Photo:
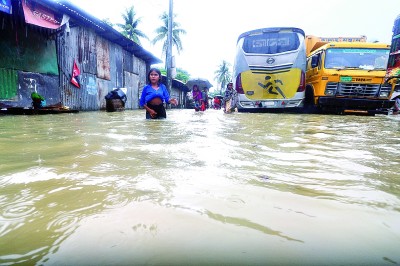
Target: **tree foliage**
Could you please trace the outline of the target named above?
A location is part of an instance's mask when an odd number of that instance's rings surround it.
[[[136,18],[136,13],[133,6],[130,6],[132,7],[126,9],[124,14],[123,12],[122,15],[124,21],[124,25],[119,23],[116,25],[122,29],[121,33],[128,38],[140,45],[141,45],[140,39],[139,38],[149,39],[146,34],[139,30],[138,26],[141,22],[141,18]]]
[[[176,79],[182,81],[184,83],[185,83],[189,80],[190,76],[188,72],[182,69],[177,68],[177,74],[175,78]]]
[[[177,68],[176,71],[176,77],[174,79],[181,81],[184,83],[185,83],[189,80],[190,76],[190,75],[187,71],[180,68]],[[164,74],[166,77],[167,73],[167,72],[165,68],[160,68],[160,72],[161,72],[163,76]]]
[[[231,64],[224,60],[223,60],[216,71],[214,73],[215,75],[214,80],[215,80],[220,84],[221,88],[220,92],[222,95],[222,90],[224,90],[226,86],[232,80],[231,69],[230,71]]]
[[[168,14],[165,12],[159,16],[162,22],[162,26],[161,26],[155,30],[155,31],[157,35],[156,36],[152,41],[153,45],[163,40],[162,54],[166,56],[166,53],[168,45],[168,32],[169,18]],[[180,36],[182,34],[186,34],[186,31],[184,29],[180,28],[180,24],[174,20],[176,16],[174,13],[173,17],[174,17],[172,25],[172,47],[176,47],[178,54],[183,50],[183,48]],[[164,61],[167,62],[167,60]]]

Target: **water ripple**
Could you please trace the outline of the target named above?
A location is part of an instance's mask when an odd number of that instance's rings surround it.
[[[0,216],[0,225],[1,223],[0,232],[0,237],[4,236],[14,230],[21,227],[25,224],[27,219],[28,219],[35,213],[36,209],[34,205],[34,201],[30,197],[29,195],[19,195],[19,197],[13,197],[13,200],[11,200],[4,198],[1,201],[2,206]]]
[[[41,257],[41,256],[45,255],[49,247],[45,246],[44,247],[40,247],[36,249],[32,250],[29,251],[23,254],[13,254],[1,255],[0,253],[0,264],[3,265],[31,265],[34,260]]]
[[[116,113],[98,112],[84,112],[71,116],[59,116],[1,117],[0,148],[0,207],[0,265],[20,264],[39,265],[70,258],[82,258],[84,262],[88,253],[92,254],[92,265],[106,257],[111,264],[139,255],[148,264],[147,255],[165,260],[179,254],[184,248],[188,258],[210,254],[217,259],[232,257],[232,250],[239,256],[247,254],[250,259],[275,257],[277,262],[284,256],[289,261],[295,261],[300,253],[311,264],[319,265],[325,257],[340,254],[344,265],[359,254],[364,254],[363,260],[378,265],[384,262],[398,262],[400,187],[399,171],[400,141],[399,121],[386,117],[368,117],[280,114],[256,114],[236,113],[228,115],[220,111],[209,110],[203,113],[196,113],[192,110],[169,110],[167,119],[160,121],[147,121],[142,110]],[[180,243],[189,243],[185,248]]]
[[[51,231],[58,233],[69,232],[73,230],[73,229],[77,227],[79,219],[79,216],[73,213],[61,213],[55,217],[47,224],[46,229],[46,230]]]

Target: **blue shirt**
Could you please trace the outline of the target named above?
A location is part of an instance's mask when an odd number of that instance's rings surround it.
[[[168,103],[170,98],[168,91],[165,85],[163,84],[159,84],[159,86],[158,90],[153,89],[151,85],[149,84],[147,84],[143,89],[140,99],[140,106],[144,107],[143,106],[153,99],[158,97],[159,98],[164,102]]]

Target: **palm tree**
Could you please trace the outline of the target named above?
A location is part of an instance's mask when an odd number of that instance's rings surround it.
[[[160,18],[163,24],[163,25],[156,29],[155,31],[157,35],[152,41],[153,45],[160,41],[164,41],[162,51],[162,55],[166,55],[167,48],[168,42],[167,44],[168,30],[168,23],[169,17],[168,15],[165,11],[164,13],[160,15]],[[172,33],[172,46],[175,46],[177,50],[178,54],[183,50],[181,41],[180,36],[180,34],[186,34],[186,31],[184,29],[180,28],[180,24],[178,23],[173,18]],[[173,15],[175,19],[176,15]]]
[[[138,26],[141,21],[141,18],[136,18],[136,13],[133,6],[130,6],[132,7],[125,9],[125,13],[121,13],[125,23],[123,24],[118,24],[116,25],[122,29],[121,33],[128,38],[140,45],[141,45],[141,43],[139,39],[139,37],[144,38],[148,40],[149,38],[142,31],[138,29]]]
[[[218,80],[216,81],[221,84],[220,94],[222,94],[222,89],[230,82],[232,78],[230,70],[231,64],[224,60],[223,60],[221,64],[219,65],[217,70],[213,73],[215,74],[214,80]]]

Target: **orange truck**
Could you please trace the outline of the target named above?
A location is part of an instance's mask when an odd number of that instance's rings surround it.
[[[339,37],[329,38],[313,36],[306,36],[307,65],[306,76],[306,92],[304,104],[305,108],[309,108],[323,112],[343,114],[361,114],[372,115],[380,113],[389,113],[390,108],[394,105],[394,101],[390,101],[394,86],[384,82],[390,50],[390,44],[374,43],[367,42],[366,36],[354,37]]]

